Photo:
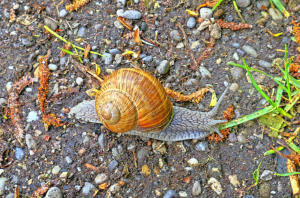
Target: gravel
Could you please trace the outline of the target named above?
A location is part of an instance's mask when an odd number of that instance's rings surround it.
[[[0,195],[4,195],[6,183],[8,179],[4,177],[0,177]]]
[[[32,135],[27,133],[25,136],[25,142],[29,150],[30,149],[35,149],[36,147],[36,142],[32,136]]]
[[[263,60],[259,60],[258,62],[259,66],[266,68],[268,68],[272,67],[272,64],[269,62]]]
[[[15,149],[15,155],[16,159],[20,161],[21,160],[23,159],[25,155],[23,150],[21,150],[23,149],[18,147],[16,148]]]
[[[164,194],[163,198],[173,198],[177,197],[177,193],[173,190],[169,190]]]
[[[252,47],[248,45],[244,45],[242,48],[245,52],[251,56],[252,56],[256,58],[258,55],[255,49]]]
[[[251,2],[250,0],[237,0],[236,2],[238,7],[243,8],[245,8],[249,6]]]
[[[274,21],[281,21],[283,18],[282,13],[281,15],[280,11],[275,8],[269,8],[268,12]]]
[[[78,37],[85,37],[86,35],[86,28],[83,26],[81,26],[78,31],[77,34]]]
[[[97,188],[92,184],[88,182],[85,182],[85,183],[81,191],[83,195],[87,196],[91,196]]]
[[[60,18],[64,17],[68,14],[67,10],[63,9],[59,11],[59,17],[62,17]]]
[[[200,17],[206,19],[210,19],[212,16],[212,9],[204,7],[199,10]]]
[[[51,71],[55,71],[59,68],[58,67],[56,64],[52,64],[52,63],[48,65],[48,67]]]
[[[190,28],[194,28],[196,24],[196,19],[194,17],[190,17],[187,22],[187,27]]]
[[[173,30],[170,32],[170,36],[172,40],[177,41],[178,41],[178,42],[182,40],[182,36],[179,32],[178,30]]]
[[[192,195],[195,196],[199,196],[200,195],[202,190],[201,187],[200,182],[199,181],[195,181],[192,188]]]
[[[44,198],[62,198],[63,196],[61,190],[57,187],[51,187],[47,192]]]
[[[112,55],[109,53],[103,53],[102,59],[104,62],[104,64],[108,65],[112,63],[113,59]]]
[[[119,161],[113,160],[108,164],[108,170],[111,172],[117,167],[119,163],[117,162]]]
[[[157,69],[156,67],[158,73],[160,74],[164,74],[168,73],[169,69],[170,69],[170,65],[168,60],[165,60],[161,61],[159,65],[157,67]]]
[[[134,20],[136,20],[141,19],[142,15],[141,12],[140,12],[136,10],[128,10],[124,11],[123,13],[121,12],[120,11],[118,15],[118,12],[117,15],[123,17],[127,19]]]
[[[104,173],[100,173],[102,174],[99,174],[95,177],[94,182],[97,184],[101,184],[105,182],[108,178],[108,176]]]
[[[204,142],[200,142],[196,144],[195,149],[198,151],[206,151],[208,147],[208,142],[206,141],[202,141]]]

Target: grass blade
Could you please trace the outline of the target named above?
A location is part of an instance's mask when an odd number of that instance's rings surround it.
[[[280,1],[281,0],[272,0],[272,1],[276,6],[284,15],[287,19],[290,15],[289,13],[284,7]]]
[[[289,172],[287,173],[274,173],[275,176],[289,176],[298,174],[299,176],[300,172]]]
[[[220,5],[223,0],[219,0],[216,4],[212,9],[213,12],[219,5]]]

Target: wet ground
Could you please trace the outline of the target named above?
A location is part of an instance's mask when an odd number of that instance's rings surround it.
[[[190,17],[185,9],[195,10],[200,3],[196,1],[144,1],[144,5],[138,1],[92,1],[75,12],[68,13],[64,9],[68,1],[31,1],[9,1],[3,0],[0,4],[0,58],[0,112],[3,116],[7,105],[8,92],[12,83],[29,72],[33,76],[37,66],[37,60],[51,49],[51,55],[49,60],[51,72],[47,111],[65,117],[65,108],[71,108],[83,100],[92,99],[84,92],[92,87],[93,82],[70,62],[70,56],[60,57],[59,55],[63,42],[45,33],[44,24],[55,30],[66,39],[83,48],[90,43],[92,50],[103,54],[107,53],[105,58],[93,54],[84,60],[84,65],[94,69],[93,61],[100,65],[103,75],[120,68],[138,66],[150,72],[160,80],[162,84],[182,93],[188,94],[208,85],[215,89],[218,97],[224,90],[226,85],[231,84],[230,90],[223,101],[217,117],[221,118],[223,112],[230,104],[234,105],[236,118],[249,114],[265,106],[266,102],[247,80],[246,71],[227,65],[231,61],[239,63],[244,57],[249,66],[255,67],[273,75],[280,75],[280,71],[271,65],[275,58],[283,59],[284,53],[275,50],[284,48],[285,43],[288,48],[288,56],[296,56],[297,44],[291,40],[291,17],[287,19],[275,13],[267,14],[271,7],[267,1],[239,1],[238,5],[246,23],[251,24],[252,28],[234,31],[227,29],[216,29],[216,34],[221,33],[213,49],[213,54],[202,61],[199,68],[194,71],[189,67],[193,64],[192,54],[197,59],[204,50],[212,35],[210,29],[198,30],[199,23],[193,25],[193,19],[187,24]],[[65,197],[245,197],[291,197],[291,189],[288,177],[276,177],[271,172],[286,172],[284,159],[276,155],[263,157],[263,153],[276,144],[276,140],[268,136],[268,129],[261,126],[254,120],[232,128],[230,138],[220,143],[213,143],[206,140],[193,140],[171,143],[125,135],[119,136],[110,132],[99,124],[84,123],[65,118],[70,124],[63,127],[52,127],[46,132],[42,121],[37,96],[39,83],[35,82],[29,85],[20,95],[20,113],[27,136],[22,146],[13,135],[14,129],[10,119],[0,118],[1,152],[4,157],[0,174],[0,196],[11,196],[16,186],[20,188],[21,197],[29,196],[40,187],[48,182],[57,187],[55,197],[61,194]],[[134,26],[138,26],[142,32],[142,39],[157,40],[158,46],[146,44],[139,46],[132,38],[125,38],[130,31],[117,22],[117,11],[121,9],[139,11],[143,15],[138,19],[128,21]],[[214,16],[229,22],[242,22],[230,1],[225,1],[218,7],[224,11],[220,16]],[[198,104],[173,101],[175,105],[201,111],[209,111],[210,93]],[[262,75],[255,75],[256,81],[272,93],[277,85]],[[141,51],[141,58],[133,63],[120,55],[127,50]],[[265,173],[267,177],[262,178],[257,186],[250,188],[253,183],[252,174],[261,161],[260,174]],[[300,11],[291,11],[295,21],[299,20]],[[274,33],[283,32],[283,36],[275,37],[268,34],[267,29]],[[289,4],[283,4],[287,9],[295,7],[291,0]],[[264,3],[266,10],[263,14],[260,3]],[[186,35],[186,40],[180,28],[181,24]],[[74,88],[70,95],[70,88]],[[13,11],[16,16],[12,17]]]

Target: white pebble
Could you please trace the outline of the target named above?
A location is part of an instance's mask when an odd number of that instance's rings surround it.
[[[198,160],[196,158],[192,158],[188,160],[188,164],[191,166],[195,166],[199,164]]]
[[[56,71],[57,69],[58,68],[56,64],[49,64],[48,67],[51,71]]]
[[[7,82],[6,84],[6,88],[7,92],[10,92],[13,85],[13,82]]]
[[[77,77],[76,80],[76,84],[80,86],[81,84],[82,86],[83,80],[81,77]]]
[[[27,122],[30,122],[35,121],[39,119],[38,114],[36,111],[30,111],[28,114],[27,118]]]

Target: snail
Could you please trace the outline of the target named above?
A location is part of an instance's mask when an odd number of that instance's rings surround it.
[[[105,77],[101,84],[101,89],[96,93],[95,100],[84,101],[71,108],[69,115],[73,116],[77,119],[97,123],[101,123],[112,132],[141,136],[164,141],[178,141],[190,139],[203,139],[216,131],[222,137],[218,128],[219,123],[227,122],[224,120],[214,120],[213,117],[216,113],[219,106],[228,89],[228,85],[214,108],[208,112],[202,112],[190,110],[182,107],[173,106],[161,83],[153,76],[149,73],[139,69],[131,68],[124,68],[115,71],[109,75]]]

